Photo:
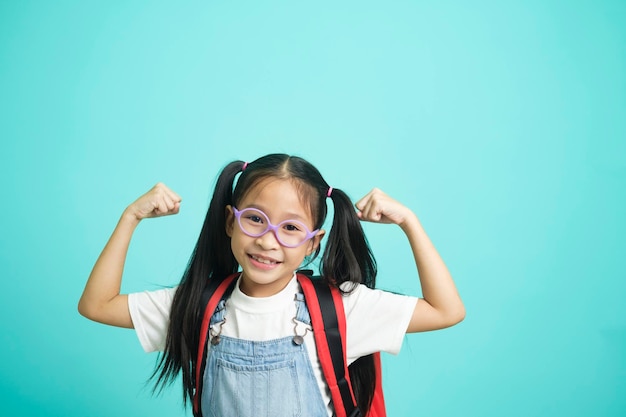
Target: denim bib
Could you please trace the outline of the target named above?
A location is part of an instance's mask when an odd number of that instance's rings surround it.
[[[301,338],[294,336],[259,342],[220,336],[217,344],[208,344],[207,360],[203,378],[203,388],[201,402],[203,417],[328,417],[327,411],[315,378],[307,350]],[[311,325],[310,317],[302,294],[296,294],[295,300],[297,309],[295,320]],[[211,327],[219,326],[226,314],[225,301],[221,300],[211,319]]]

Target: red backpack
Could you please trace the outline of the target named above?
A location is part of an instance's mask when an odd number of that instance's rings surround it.
[[[336,417],[362,417],[363,415],[356,404],[350,380],[346,358],[346,320],[340,291],[320,280],[298,273],[297,278],[303,291],[305,300],[311,319],[317,352],[326,382],[329,387]],[[195,417],[202,417],[200,403],[203,379],[203,371],[206,363],[207,351],[207,339],[210,321],[220,300],[232,292],[238,275],[234,274],[217,284],[211,283],[203,292],[201,305],[205,306],[203,313],[195,372],[195,382],[196,386],[193,399],[193,413]],[[376,385],[371,407],[366,417],[386,417],[382,387],[380,353],[374,353],[376,376]]]

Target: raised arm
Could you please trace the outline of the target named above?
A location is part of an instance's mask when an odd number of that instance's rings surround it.
[[[141,220],[145,218],[157,217],[179,213],[181,198],[164,184],[159,183],[125,209],[116,227],[94,266],[78,304],[78,311],[84,316],[95,321],[115,326],[129,328],[133,327],[128,306],[128,296],[120,293],[123,270],[129,245],[134,231]]]
[[[463,320],[465,316],[465,309],[449,271],[421,225],[417,217],[410,209],[388,196],[379,189],[373,189],[356,204],[361,220],[379,223],[391,223],[399,225],[405,233],[411,246],[417,269],[421,286],[423,297],[417,304],[407,329],[407,333],[434,330],[449,327]]]

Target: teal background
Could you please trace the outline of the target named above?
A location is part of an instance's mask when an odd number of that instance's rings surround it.
[[[131,245],[123,287],[126,293],[177,283],[197,237],[217,172],[232,159],[250,160],[272,151],[303,155],[317,166],[331,184],[348,192],[355,201],[375,185],[415,210],[454,275],[468,312],[465,321],[452,329],[407,336],[400,355],[383,357],[389,416],[622,416],[626,414],[626,325],[624,256],[626,153],[626,1],[399,1],[395,2],[203,1],[192,2],[4,1],[0,3],[0,184],[3,196],[0,256],[4,289],[0,294],[0,416],[183,416],[178,384],[155,398],[146,383],[157,356],[144,354],[132,331],[99,325],[80,317],[75,308],[91,268],[125,206],[160,180],[184,197],[181,215],[142,223]],[[380,287],[419,295],[411,254],[398,227],[367,224],[366,229],[380,265]]]

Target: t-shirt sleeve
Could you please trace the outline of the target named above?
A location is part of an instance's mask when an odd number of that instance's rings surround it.
[[[347,348],[348,364],[362,356],[381,351],[393,354],[399,353],[409,323],[419,298],[369,288],[364,285],[358,285],[352,293],[347,294],[343,298],[347,324]]]
[[[131,318],[137,335],[142,347],[146,352],[163,351],[167,335],[171,307],[176,288],[168,288],[159,290],[134,293],[129,294],[128,298],[128,302]]]

